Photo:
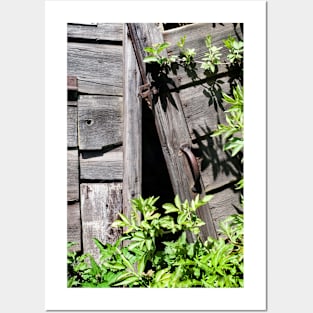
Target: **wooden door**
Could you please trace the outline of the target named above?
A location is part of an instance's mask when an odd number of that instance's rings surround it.
[[[221,91],[229,92],[237,76],[225,67],[220,67],[218,76],[208,79],[202,76],[194,82],[185,71],[178,71],[176,75],[168,76],[168,82],[157,81],[152,71],[144,65],[142,71],[142,60],[146,54],[144,48],[153,44],[168,41],[173,44],[165,51],[169,55],[177,53],[175,43],[186,34],[186,45],[197,49],[199,59],[204,56],[205,46],[203,40],[208,34],[212,35],[214,45],[221,45],[223,40],[229,35],[242,37],[242,31],[239,24],[192,24],[166,31],[161,24],[68,24],[68,75],[77,78],[77,87],[69,96],[67,105],[68,119],[68,240],[77,242],[76,251],[92,253],[96,258],[100,254],[93,242],[94,237],[104,242],[114,242],[121,231],[110,227],[120,211],[129,216],[131,207],[130,200],[142,194],[142,106],[151,110],[174,195],[178,194],[182,200],[192,200],[199,192],[202,196],[208,193],[215,195],[210,203],[199,210],[199,215],[207,224],[201,228],[201,238],[218,237],[218,222],[230,214],[237,213],[240,208],[239,200],[240,194],[234,190],[234,184],[242,173],[241,165],[222,150],[222,141],[218,138],[211,138],[210,133],[218,124],[226,119],[222,111],[228,107],[221,100]],[[141,85],[145,82],[158,84],[158,94],[151,97],[148,105],[139,94]],[[195,164],[191,165],[188,156],[192,152],[196,157],[196,164],[200,171],[200,181],[195,185],[194,176]],[[185,151],[182,147],[191,148]],[[136,41],[137,49],[133,49]],[[193,239],[189,233],[189,240]]]
[[[196,79],[184,70],[178,70],[175,75],[158,76],[150,66],[144,67],[146,78],[143,82],[157,87],[158,95],[149,94],[148,104],[154,115],[155,123],[174,192],[179,195],[182,200],[190,200],[198,194],[213,194],[214,198],[210,203],[199,210],[199,215],[207,224],[201,228],[201,235],[204,240],[209,236],[215,237],[219,235],[218,225],[219,221],[232,214],[241,212],[240,201],[240,193],[234,188],[234,184],[238,181],[242,174],[242,164],[238,158],[233,158],[223,150],[223,142],[220,137],[212,138],[211,133],[216,129],[218,124],[226,121],[224,111],[228,107],[222,100],[222,92],[230,93],[233,85],[236,81],[241,80],[241,76],[234,70],[222,65],[219,69],[218,74],[208,78],[200,74]],[[207,35],[211,34],[214,45],[223,46],[223,41],[230,35],[242,40],[243,32],[240,24],[192,24],[174,29],[164,31],[162,24],[128,24],[126,42],[131,41],[136,52],[137,63],[143,67],[143,58],[148,54],[144,51],[145,47],[160,43],[167,42],[171,43],[164,55],[168,56],[178,54],[176,44],[182,36],[186,35],[186,46],[197,50],[198,54],[196,60],[204,56],[206,48],[204,41]],[[195,172],[198,168],[200,172],[200,179],[195,183]],[[226,55],[227,51],[223,49],[221,54]],[[192,155],[196,155],[196,161],[192,160]]]

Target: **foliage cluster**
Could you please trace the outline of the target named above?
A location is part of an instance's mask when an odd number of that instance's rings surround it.
[[[160,71],[167,73],[171,70],[175,73],[178,65],[184,67],[187,72],[191,69],[196,70],[196,63],[200,63],[206,74],[211,74],[216,73],[218,65],[225,64],[229,66],[242,66],[243,60],[244,44],[242,40],[237,40],[231,36],[223,41],[224,47],[229,51],[223,64],[221,58],[221,53],[222,47],[217,47],[212,44],[212,36],[208,34],[204,40],[207,51],[201,61],[195,61],[196,52],[194,48],[185,48],[186,36],[181,37],[176,44],[180,51],[179,55],[172,55],[168,57],[164,56],[165,49],[172,45],[167,42],[160,44],[155,44],[151,47],[146,47],[145,50],[149,55],[143,61],[147,63],[158,63]],[[222,100],[231,105],[229,109],[224,111],[227,124],[219,124],[216,130],[213,131],[211,135],[213,137],[222,135],[225,142],[223,146],[224,151],[230,151],[233,157],[240,153],[243,154],[244,140],[244,88],[238,83],[232,89],[232,95],[228,95],[222,91]],[[243,176],[236,185],[236,189],[243,189],[244,181]],[[243,193],[241,196],[243,206]],[[243,162],[243,156],[240,161]]]
[[[196,214],[197,209],[209,202],[212,196],[208,195],[200,200],[199,195],[193,200],[181,202],[180,198],[176,196],[173,203],[162,204],[163,211],[155,206],[158,198],[152,197],[145,199],[141,197],[132,200],[132,211],[130,217],[120,214],[120,219],[113,222],[112,227],[121,227],[127,230],[113,244],[107,243],[103,244],[99,239],[93,239],[100,252],[100,260],[95,260],[91,254],[79,254],[70,250],[74,243],[68,243],[68,287],[163,287],[208,287],[212,288],[225,287],[243,287],[244,259],[243,245],[244,241],[243,224],[243,215],[239,214],[230,216],[220,224],[220,231],[223,236],[217,239],[208,237],[206,241],[202,241],[199,236],[200,230],[205,224]],[[157,65],[161,74],[166,76],[171,70],[175,74],[178,67],[182,66],[188,72],[194,72],[198,63],[206,74],[215,74],[218,70],[218,65],[223,64],[230,66],[237,65],[241,66],[243,61],[243,43],[230,36],[223,42],[228,51],[226,59],[222,62],[222,47],[217,47],[212,44],[212,37],[209,35],[204,39],[207,51],[201,60],[195,60],[196,52],[194,48],[185,48],[186,36],[182,37],[177,44],[179,48],[179,55],[168,56],[164,53],[171,43],[155,44],[144,49],[148,54],[144,61]],[[243,92],[243,87],[237,84],[230,95],[222,93],[223,100],[231,106],[225,111],[226,124],[219,124],[216,130],[212,131],[211,136],[223,136],[225,142],[223,148],[234,156],[243,152],[244,141],[243,136],[244,124],[243,105],[244,101]],[[195,239],[192,243],[187,241],[187,233],[191,233]],[[243,178],[237,183],[237,189],[243,189]],[[169,236],[175,236],[174,240],[168,240]]]
[[[176,44],[180,51],[179,55],[174,55],[166,56],[164,52],[171,44],[168,42],[154,44],[150,47],[145,47],[145,51],[149,54],[144,59],[144,63],[157,63],[160,67],[160,69],[168,73],[171,69],[176,68],[174,64],[187,67],[193,63],[200,63],[202,69],[207,70],[213,74],[217,69],[217,65],[222,64],[233,65],[235,64],[240,65],[243,60],[243,50],[244,44],[242,40],[237,41],[234,37],[230,36],[226,39],[223,42],[228,51],[226,63],[221,61],[221,51],[222,47],[217,47],[212,44],[212,36],[208,34],[204,41],[207,51],[201,61],[195,61],[196,52],[194,48],[185,48],[186,38],[185,34]]]
[[[111,226],[116,227],[126,227],[127,231],[113,244],[103,244],[97,239],[93,239],[100,252],[100,260],[96,261],[90,254],[79,255],[75,252],[68,252],[68,287],[147,287],[151,288],[196,287],[243,287],[243,215],[230,216],[220,224],[224,238],[215,239],[208,237],[206,241],[202,242],[199,237],[200,227],[205,224],[196,214],[197,209],[208,202],[213,197],[208,195],[201,199],[197,196],[194,200],[181,202],[177,195],[172,203],[163,204],[164,213],[160,214],[155,204],[158,198],[152,197],[145,199],[140,197],[132,200],[132,210],[130,218],[120,213],[120,219],[115,221]],[[162,240],[166,234],[176,234],[178,239],[168,241]],[[187,232],[193,233],[197,239],[193,242],[187,242]],[[67,247],[71,247],[74,243],[69,243]]]

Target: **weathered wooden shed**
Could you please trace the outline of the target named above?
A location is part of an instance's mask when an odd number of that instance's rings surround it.
[[[76,251],[89,252],[96,256],[98,252],[91,238],[95,237],[104,242],[113,242],[121,231],[110,227],[120,211],[128,215],[130,210],[130,199],[139,196],[160,196],[159,204],[173,200],[177,193],[181,198],[190,200],[198,194],[214,194],[212,201],[200,209],[199,215],[207,223],[202,228],[202,237],[218,236],[218,222],[229,215],[241,212],[240,193],[233,187],[243,172],[241,161],[224,152],[222,138],[209,136],[219,123],[225,122],[224,110],[228,107],[222,100],[222,91],[229,94],[234,83],[243,79],[235,69],[220,64],[218,74],[207,77],[199,73],[199,77],[194,77],[196,71],[185,71],[181,69],[166,82],[157,79],[142,61],[146,54],[144,47],[163,42],[171,42],[166,52],[169,56],[178,53],[176,44],[182,36],[186,35],[186,46],[197,50],[196,60],[203,58],[206,48],[204,40],[208,34],[212,35],[213,45],[223,46],[223,41],[230,35],[243,40],[242,25],[233,23],[159,24],[69,24],[67,57],[68,61],[68,134],[68,240],[77,242]],[[158,90],[157,94],[150,92],[152,85]],[[228,53],[224,47],[221,51],[224,57]]]

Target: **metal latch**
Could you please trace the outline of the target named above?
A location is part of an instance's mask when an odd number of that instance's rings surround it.
[[[146,101],[150,109],[151,109],[152,105],[151,101],[152,99],[152,95],[154,95],[158,94],[158,90],[155,86],[151,86],[151,84],[149,83],[147,83],[140,86],[139,87],[139,96]]]

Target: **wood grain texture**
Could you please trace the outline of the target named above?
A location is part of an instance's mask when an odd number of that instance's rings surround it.
[[[204,84],[199,86],[191,86],[185,89],[181,89],[179,92],[183,106],[184,112],[188,126],[189,131],[192,139],[205,135],[209,132],[217,129],[217,125],[221,123],[226,123],[226,120],[224,111],[229,108],[229,105],[222,100],[222,92],[229,94],[230,92],[230,87],[227,81],[228,81],[229,77],[224,77],[217,80],[219,81],[213,84],[215,85]]]
[[[72,204],[68,204],[67,209],[67,241],[70,242],[75,242],[78,243],[69,250],[73,251],[81,251],[82,247],[81,244],[81,221],[80,208],[80,204],[77,202]]]
[[[67,146],[71,148],[76,148],[78,145],[78,132],[77,119],[78,121],[77,114],[77,106],[68,106],[67,109]]]
[[[114,180],[119,181],[123,181],[123,154],[122,147],[120,147],[104,153],[100,152],[82,152],[80,156],[80,179],[112,181]]]
[[[236,191],[231,187],[226,187],[225,189],[221,189],[220,191],[213,194],[214,196],[210,202],[212,215],[214,223],[218,233],[220,233],[219,227],[219,223],[231,215],[241,213],[243,212],[241,207],[240,200],[240,192]]]
[[[67,34],[68,38],[90,39],[97,40],[118,41],[122,41],[123,35],[123,23],[96,23],[94,24],[68,24],[67,29]]]
[[[79,199],[79,169],[78,154],[78,150],[68,150],[67,153],[67,200],[70,201],[78,201]]]
[[[191,200],[195,195],[191,190],[194,183],[192,179],[192,174],[190,174],[190,169],[188,162],[180,149],[181,144],[191,144],[191,140],[178,93],[174,92],[169,92],[170,84],[164,84],[157,99],[154,99],[153,111],[155,118],[156,127],[172,184],[174,193],[179,195],[182,200]],[[145,56],[144,47],[157,43],[163,42],[163,35],[155,24],[130,24],[138,38],[138,42],[140,46],[139,50],[143,58]],[[216,237],[214,226],[210,214],[210,209],[206,206],[198,211],[201,218],[206,222],[206,227],[201,228],[201,237],[206,238],[209,236]],[[149,72],[147,80],[153,81]],[[192,240],[192,234],[188,234],[189,240]],[[174,83],[179,84],[174,81]]]
[[[206,192],[219,188],[223,186],[232,182],[238,181],[242,175],[242,163],[238,157],[232,157],[229,152],[223,151],[223,147],[224,141],[221,136],[211,138],[210,133],[205,136],[206,137],[198,138],[193,146],[199,158],[199,165],[204,186]]]
[[[68,48],[67,52],[68,70],[68,75],[77,76],[78,80],[78,91],[81,93],[105,95],[115,95],[122,96],[123,84],[123,75],[122,71],[123,57],[122,52],[124,47],[115,45],[70,42],[67,44]]]
[[[142,118],[141,99],[138,95],[139,86],[141,85],[141,77],[131,41],[130,40],[127,35],[127,27],[125,24],[124,37],[124,71],[125,75],[124,94],[124,110],[123,114],[124,128],[123,136],[124,158],[123,194],[123,213],[130,218],[131,204],[130,200],[141,195],[142,171]]]
[[[79,143],[79,148],[82,150],[98,150],[111,145],[117,145],[122,143],[123,129],[122,117],[123,107],[123,100],[121,97],[109,96],[81,96],[78,105],[78,121]]]
[[[221,47],[220,53],[222,54],[221,59],[223,63],[226,58],[229,50],[224,45],[223,40],[227,39],[229,35],[233,36],[237,40],[243,40],[243,35],[239,23],[214,23],[216,24],[208,23],[196,23],[169,30],[163,32],[164,40],[172,44],[167,50],[169,55],[179,55],[179,49],[177,46],[177,42],[186,34],[185,48],[194,48],[196,52],[195,61],[201,61],[207,51],[205,44],[205,39],[208,35],[212,35],[212,46]],[[178,74],[181,80],[181,85],[187,84],[191,82],[191,79],[184,70],[179,70]],[[218,65],[218,73],[224,73],[228,71],[226,65]],[[199,78],[206,78],[203,74],[203,69],[198,72]],[[196,68],[200,69],[200,64],[198,64]]]
[[[96,238],[103,243],[113,243],[119,237],[121,230],[111,227],[112,222],[118,218],[118,213],[122,211],[122,183],[103,183],[99,184],[93,183],[88,184],[84,183],[81,186],[81,207],[82,229],[82,236],[84,251],[92,254],[97,260],[99,257],[99,252],[92,239]]]

